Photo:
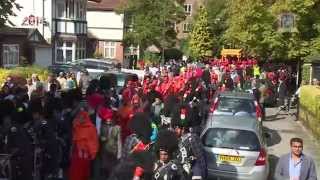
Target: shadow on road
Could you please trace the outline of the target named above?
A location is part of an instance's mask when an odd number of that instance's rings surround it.
[[[269,155],[270,170],[269,175],[269,176],[268,180],[273,180],[275,169],[279,159],[280,158],[274,155]]]
[[[281,115],[279,114],[277,115],[276,113],[275,115],[271,115],[266,117],[265,121],[275,121],[284,119],[287,117],[283,116],[279,117]]]
[[[269,147],[280,143],[282,139],[278,131],[272,129],[268,129],[270,128],[264,126],[263,129],[264,132],[267,133],[268,137],[266,139],[268,148]]]

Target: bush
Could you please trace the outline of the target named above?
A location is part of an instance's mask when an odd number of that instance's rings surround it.
[[[300,96],[300,98],[299,119],[302,120],[305,125],[309,128],[310,128],[315,137],[319,139],[320,137],[320,87],[318,86],[313,86],[307,85],[309,86],[305,86],[301,87]]]
[[[8,76],[12,76],[14,80],[19,81],[19,84],[24,83],[26,83],[21,80],[25,79],[30,78],[32,74],[38,74],[39,77],[41,81],[45,81],[47,78],[49,74],[49,73],[48,69],[37,66],[28,66],[26,67],[17,67],[9,69],[0,68],[0,84],[3,84]]]

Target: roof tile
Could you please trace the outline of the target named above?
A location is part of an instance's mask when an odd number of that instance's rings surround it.
[[[87,8],[89,11],[92,10],[111,11],[112,11],[118,7],[120,5],[121,1],[122,0],[93,0],[91,1],[88,1]],[[94,1],[96,2],[91,2]]]

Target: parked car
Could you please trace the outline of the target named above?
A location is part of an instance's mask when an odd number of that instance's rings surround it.
[[[89,73],[92,70],[101,70],[106,71],[110,69],[114,69],[116,66],[117,61],[116,60],[108,59],[97,59],[90,58],[86,59],[79,59],[69,63],[71,64],[80,65],[86,68]]]
[[[105,82],[100,86],[105,89],[112,87],[116,87],[117,91],[119,92],[125,85],[128,81],[138,81],[138,77],[136,74],[130,73],[126,73],[118,71],[106,71],[108,72],[98,73],[96,74],[94,78],[100,80],[100,82]]]
[[[261,107],[255,98],[253,94],[248,93],[244,92],[222,92],[216,96],[214,101],[210,107],[209,113],[214,115],[215,116],[223,115],[228,116],[250,116],[255,117],[258,121],[262,122],[263,118],[264,120],[263,113]]]
[[[54,75],[58,75],[61,72],[68,73],[66,72],[71,72],[76,74],[80,71],[84,71],[86,70],[85,67],[84,67],[80,65],[63,64],[62,64],[60,65],[53,65],[48,67],[48,68],[50,72],[56,74]]]
[[[212,119],[213,115],[211,113],[210,118],[201,134],[201,138],[205,151],[209,178],[216,178],[256,180],[267,180],[269,173],[269,165],[266,141],[264,136],[266,135],[263,131],[262,126],[255,118],[245,117],[223,116],[219,116]]]

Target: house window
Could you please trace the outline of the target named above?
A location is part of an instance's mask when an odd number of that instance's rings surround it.
[[[79,1],[80,0],[56,0],[56,14],[57,18],[61,18],[78,19],[84,19],[85,13],[85,5],[83,2],[83,0]]]
[[[56,13],[58,18],[65,18],[66,6],[66,5],[65,1],[58,0],[60,1],[56,1]]]
[[[185,12],[187,15],[191,15],[192,9],[192,5],[190,4],[185,4],[184,6]]]
[[[79,15],[78,19],[84,20],[86,19],[85,15],[86,17],[86,11],[85,6],[84,2],[85,3],[84,1],[80,1],[79,4]]]
[[[75,43],[72,41],[64,41],[60,39],[56,42],[56,63],[64,63],[73,61],[75,58]]]
[[[74,14],[74,0],[69,0],[67,1],[68,7],[68,17],[70,18],[74,18],[75,17]]]
[[[186,33],[190,32],[191,30],[191,24],[189,23],[184,23],[183,26],[183,32]]]
[[[76,46],[76,59],[81,59],[86,58],[86,43],[85,39],[81,39],[83,40],[78,40]]]
[[[15,44],[4,44],[3,47],[3,66],[6,67],[15,66],[19,65],[19,45]]]
[[[116,43],[114,42],[104,42],[104,57],[107,58],[115,58],[116,50]]]
[[[75,14],[76,19],[79,19],[80,14],[79,16],[79,10],[80,6],[79,5],[79,1],[75,1],[74,7],[75,5],[75,11],[74,16]]]

